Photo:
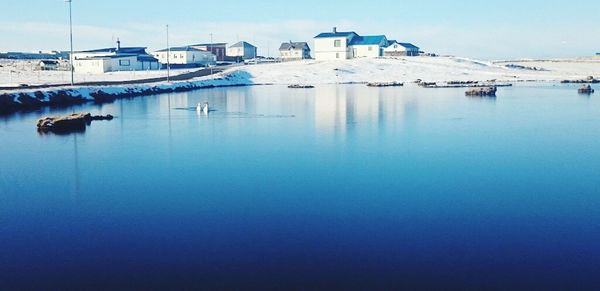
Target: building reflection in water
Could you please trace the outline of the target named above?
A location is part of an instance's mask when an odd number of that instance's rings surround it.
[[[337,142],[358,136],[382,135],[388,133],[396,133],[405,129],[408,124],[412,123],[418,108],[416,98],[410,95],[410,90],[400,90],[396,88],[372,88],[361,85],[328,85],[315,88],[315,100],[314,105],[316,130],[320,133],[320,138],[331,138],[331,141]]]

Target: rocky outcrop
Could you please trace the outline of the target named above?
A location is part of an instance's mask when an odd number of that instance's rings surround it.
[[[310,89],[315,88],[315,87],[311,85],[307,85],[293,84],[294,85],[289,85],[288,88],[293,89]]]
[[[404,86],[404,83],[398,82],[371,82],[373,83],[368,83],[367,86],[372,87],[400,87]]]
[[[497,88],[495,86],[491,87],[475,88],[474,88],[465,92],[466,96],[485,96],[492,97],[496,96]]]
[[[77,132],[85,131],[86,126],[90,125],[92,121],[101,120],[111,120],[114,118],[112,115],[100,116],[93,116],[89,113],[75,113],[77,114],[66,115],[68,116],[45,117],[38,120],[37,125],[38,130],[42,132],[56,132],[60,133]]]
[[[578,89],[578,92],[581,94],[591,94],[595,92],[595,90],[589,85],[585,85]]]
[[[579,80],[565,80],[561,81],[561,83],[566,84],[595,84],[600,83],[600,80],[595,78],[594,76],[590,76],[585,79]]]

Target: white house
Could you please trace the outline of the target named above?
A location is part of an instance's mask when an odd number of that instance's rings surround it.
[[[74,70],[78,72],[89,73],[102,73],[118,71],[156,70],[160,67],[157,59],[148,54],[145,47],[120,47],[120,41],[117,41],[117,48],[108,48],[75,52],[73,55],[73,62]]]
[[[420,52],[420,49],[416,46],[410,43],[400,43],[394,40],[390,40],[387,48],[384,49],[384,56],[418,56]]]
[[[227,48],[227,56],[239,59],[244,60],[252,59],[257,57],[257,47],[254,46],[244,41],[241,41]]]
[[[296,60],[311,59],[310,51],[311,52],[309,45],[305,42],[295,42],[289,41],[291,42],[282,43],[279,50],[280,51],[281,59],[284,61],[291,61]]]
[[[385,35],[365,36],[361,36],[354,32],[338,32],[335,27],[332,32],[321,33],[314,38],[315,46],[314,54],[316,60],[340,60],[358,58],[374,58],[384,56],[396,56],[400,55],[407,56],[415,56],[419,55],[419,48],[409,43],[399,43],[395,41],[389,41]]]
[[[193,67],[213,65],[216,63],[216,57],[213,53],[194,48],[190,46],[185,47],[175,47],[173,48],[160,50],[155,52],[154,55],[159,61],[163,65],[170,63],[172,67]]]
[[[367,57],[374,58],[378,57],[383,56],[383,49],[388,46],[388,41],[385,35],[380,35],[378,36],[358,36],[353,38],[350,44],[353,54],[353,58],[362,58]]]
[[[321,33],[314,38],[314,55],[316,60],[341,60],[354,58],[353,51],[351,47],[351,43],[354,38],[359,36],[354,32],[339,32],[334,27],[333,32]]]

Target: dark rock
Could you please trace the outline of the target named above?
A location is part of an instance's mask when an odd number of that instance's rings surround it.
[[[404,86],[404,83],[398,82],[371,82],[373,83],[368,83],[367,86],[372,87],[400,87]]]
[[[45,117],[38,120],[37,125],[38,130],[42,132],[56,132],[61,133],[76,132],[80,132],[85,131],[87,125],[90,125],[92,121],[107,120],[111,120],[114,118],[111,114],[104,116],[93,116],[89,113],[75,113],[77,114],[66,115],[68,116]]]
[[[465,93],[467,97],[468,96],[496,96],[497,89],[494,85],[493,87],[488,87],[476,88],[469,90]]]
[[[36,108],[40,107],[44,105],[44,102],[26,93],[19,93],[17,99],[17,100],[21,105],[22,107],[27,108]]]
[[[0,94],[0,112],[10,112],[16,110],[16,108],[20,106],[19,105],[15,100],[15,96],[11,94]]]
[[[581,94],[591,94],[595,92],[595,90],[589,85],[584,85],[577,91]]]
[[[288,88],[293,89],[310,89],[315,88],[315,87],[311,85],[307,85],[293,84],[294,85],[289,85]]]

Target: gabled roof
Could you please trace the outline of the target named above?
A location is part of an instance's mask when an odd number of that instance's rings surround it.
[[[91,60],[110,59],[114,59],[125,58],[136,57],[139,55],[135,54],[130,54],[118,53],[120,54],[110,55],[93,56],[82,58],[78,58],[75,60]]]
[[[138,55],[137,57],[138,61],[149,62],[158,62],[158,59],[150,55]]]
[[[286,50],[302,50],[306,48],[309,50],[310,50],[310,48],[306,42],[284,42],[286,43],[282,43],[279,50],[281,51]]]
[[[392,45],[397,44],[407,49],[415,50],[419,50],[419,47],[416,46],[410,43],[402,43],[395,41],[389,41],[388,43],[388,47]]]
[[[351,41],[350,45],[378,45],[384,43],[387,45],[387,41],[386,36],[382,35],[377,35],[379,36],[360,36],[353,38],[352,43]]]
[[[255,46],[249,43],[244,41],[241,41],[229,47],[232,48],[241,47],[252,48],[256,48]]]
[[[347,37],[345,38],[351,37],[358,36],[358,34],[354,32],[325,32],[327,33],[322,33],[314,37],[315,38],[334,38]]]
[[[185,52],[194,51],[205,52],[205,51],[194,48],[190,46],[186,46],[184,47],[174,47],[166,49],[164,49],[156,51],[157,52],[166,52],[170,51],[173,52]]]
[[[134,54],[146,54],[146,47],[123,47],[119,49],[114,47],[112,48],[106,48],[90,50],[81,51],[75,52],[78,53],[124,53],[129,54],[127,53]]]
[[[202,43],[200,44],[195,44],[190,46],[195,47],[208,47],[213,46],[217,47],[221,46],[225,46],[228,44],[226,43]]]

